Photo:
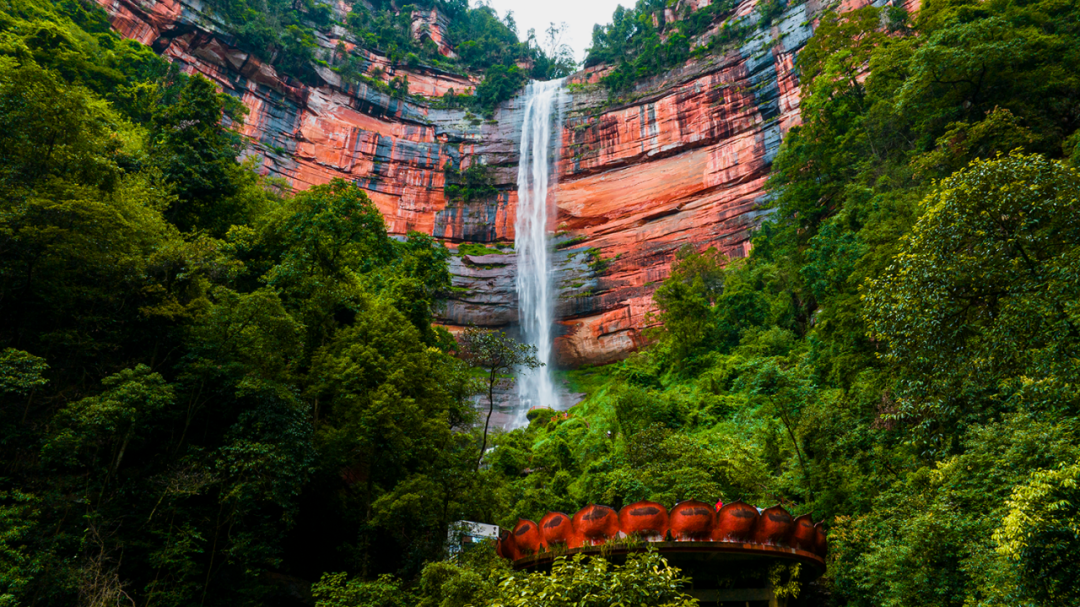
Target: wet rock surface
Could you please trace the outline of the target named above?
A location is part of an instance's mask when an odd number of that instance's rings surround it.
[[[520,401],[517,386],[513,384],[501,385],[495,392],[494,397],[495,404],[491,417],[491,428],[506,430],[510,430],[520,426],[516,422],[515,417],[520,410],[519,405]],[[565,383],[556,380],[556,386],[559,404],[556,411],[566,411],[586,398],[585,394],[572,392]],[[486,394],[472,399],[479,415],[480,424],[484,423],[490,407]]]

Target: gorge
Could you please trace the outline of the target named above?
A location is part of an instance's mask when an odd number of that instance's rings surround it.
[[[723,52],[689,59],[683,66],[636,83],[630,92],[614,95],[598,82],[613,67],[598,64],[565,80],[572,99],[559,126],[561,143],[552,177],[562,185],[552,223],[558,240],[552,259],[554,306],[553,365],[563,367],[614,362],[645,344],[654,288],[666,277],[675,252],[687,243],[697,248],[715,247],[732,260],[746,256],[763,200],[765,179],[784,133],[799,121],[799,85],[793,59],[813,33],[816,16],[832,5],[815,1],[792,6],[765,23],[758,0],[743,0],[700,36],[696,45],[735,22],[747,32]],[[412,98],[397,99],[365,82],[348,83],[327,66],[315,65],[322,86],[305,86],[231,45],[222,20],[195,0],[100,0],[117,32],[148,44],[188,72],[205,74],[251,110],[242,129],[262,173],[280,177],[299,190],[341,176],[362,186],[381,210],[392,233],[402,235],[413,230],[432,235],[453,247],[471,243],[502,246],[518,240],[519,193],[517,183],[523,111],[520,97],[498,106],[489,120],[435,103],[442,95],[475,87],[478,82],[431,67],[390,66],[385,57],[353,45],[340,26],[320,32],[316,42],[327,54],[340,58],[343,51],[361,56],[368,74],[406,78]],[[454,289],[438,315],[445,326],[511,327],[518,324],[517,267],[509,255],[465,253],[451,259]],[[452,200],[447,197],[447,165],[456,171],[482,166],[492,177],[496,192],[479,199]],[[413,23],[446,52],[446,19],[436,10],[412,13]],[[868,4],[863,0],[847,1],[838,6],[847,11]],[[669,9],[666,18],[675,21],[681,14]]]

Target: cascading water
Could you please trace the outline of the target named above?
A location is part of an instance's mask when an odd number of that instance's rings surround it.
[[[533,407],[558,408],[558,397],[550,370],[554,303],[551,276],[551,253],[548,236],[548,228],[553,206],[549,201],[556,183],[555,167],[561,145],[562,114],[566,98],[563,82],[559,81],[533,82],[528,85],[523,99],[525,104],[520,145],[520,160],[518,174],[518,205],[515,229],[515,246],[517,257],[516,284],[519,304],[519,321],[525,343],[536,347],[538,360],[546,365],[535,369],[521,369],[518,374],[519,407],[515,414],[514,427],[525,426],[527,411]]]

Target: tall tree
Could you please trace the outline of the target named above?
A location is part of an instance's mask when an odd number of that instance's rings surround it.
[[[236,208],[243,175],[236,159],[242,148],[241,137],[232,127],[242,120],[246,108],[226,95],[219,93],[215,85],[201,75],[195,75],[182,85],[175,103],[162,104],[153,115],[150,152],[155,163],[161,170],[167,182],[173,186],[177,196],[177,202],[166,211],[166,218],[183,230],[206,229],[221,236],[232,224],[245,223],[244,209]]]
[[[534,369],[545,365],[536,358],[536,347],[521,343],[502,332],[470,327],[461,336],[459,340],[464,357],[472,366],[485,371],[488,397],[488,409],[476,469],[479,470],[486,448],[491,418],[494,411],[494,391],[500,385],[508,385],[512,380],[503,377],[519,368]]]
[[[925,431],[923,437],[946,449],[951,447],[959,429],[973,422],[986,422],[1004,410],[1031,409],[1080,412],[1080,401],[1073,387],[1080,379],[1080,316],[1073,304],[1080,296],[1080,172],[1037,155],[1014,155],[977,163],[945,180],[923,202],[923,214],[893,264],[882,277],[867,283],[864,294],[871,334],[889,345],[885,358],[903,370],[897,417]]]

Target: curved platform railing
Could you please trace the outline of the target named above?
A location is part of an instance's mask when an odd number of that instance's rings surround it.
[[[537,522],[521,519],[512,531],[502,531],[496,547],[498,555],[512,561],[516,569],[549,564],[556,556],[581,552],[615,554],[635,549],[624,538],[632,538],[638,542],[649,542],[663,553],[720,554],[735,558],[741,555],[793,560],[808,564],[820,572],[824,571],[828,542],[821,522],[815,524],[809,515],[794,517],[779,505],[760,511],[754,506],[738,501],[724,505],[719,511],[703,501],[687,500],[669,510],[657,502],[643,501],[625,506],[618,512],[606,506],[590,504],[572,516],[552,511]]]

